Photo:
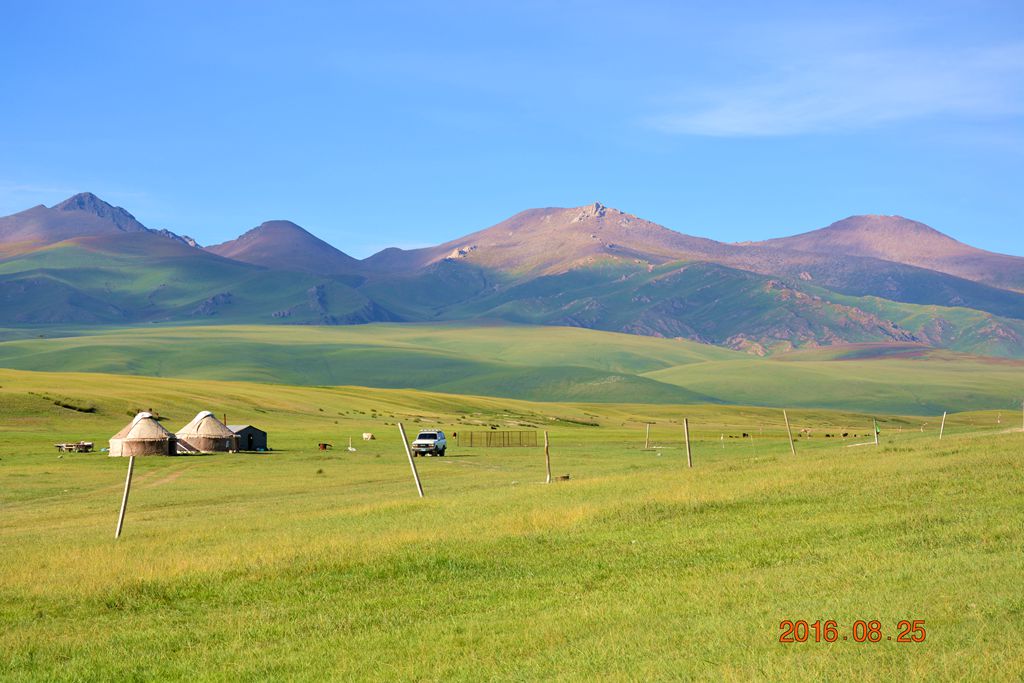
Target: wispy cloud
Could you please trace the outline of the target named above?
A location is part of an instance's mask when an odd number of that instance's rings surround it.
[[[75,193],[73,189],[51,185],[40,185],[6,182],[0,181],[0,194],[13,195],[33,195],[61,193]]]
[[[6,215],[27,209],[38,204],[53,203],[74,194],[75,190],[57,185],[36,184],[12,182],[0,180],[0,215]]]
[[[938,50],[889,49],[832,51],[793,55],[792,50],[752,68],[753,78],[728,86],[692,91],[667,103],[663,111],[646,119],[649,125],[668,133],[714,136],[777,136],[863,129],[893,122],[944,116],[984,120],[1024,114],[1024,42],[980,49]]]

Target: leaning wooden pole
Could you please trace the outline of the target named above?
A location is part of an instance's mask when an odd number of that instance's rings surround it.
[[[548,431],[544,431],[544,451],[546,466],[546,483],[551,483],[551,468],[549,446],[549,440]]]
[[[947,413],[944,411],[941,422],[940,427],[939,440],[941,440],[943,435],[944,430],[944,426],[946,419]]]
[[[878,437],[879,433],[876,420],[873,417],[874,444],[877,447],[879,444],[879,439]]]
[[[684,418],[683,424],[684,430],[684,435],[687,458],[688,467],[692,469],[692,458],[690,441],[688,425],[688,418]]]
[[[786,410],[783,410],[789,443],[791,450],[792,455],[796,456],[796,452],[790,424]]]
[[[651,423],[647,423],[646,425],[645,444],[645,449],[649,449],[650,424]]]
[[[423,489],[412,454],[403,425],[399,421],[398,426],[402,440],[409,462],[415,482],[418,492],[420,498],[424,497],[424,493]]]
[[[122,501],[115,533],[115,539],[119,538],[122,532],[130,490],[133,473],[134,462],[135,456],[130,456],[128,470],[126,478]]]

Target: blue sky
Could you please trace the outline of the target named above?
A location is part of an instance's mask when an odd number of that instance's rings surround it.
[[[898,214],[921,220],[964,241],[989,249],[1024,255],[1024,3],[1014,2],[819,3],[517,2],[207,2],[8,3],[0,33],[0,215],[88,190],[128,209],[147,225],[192,235],[206,245],[229,239],[267,219],[288,218],[360,258],[388,245],[415,246],[439,242],[491,225],[524,208],[602,202],[684,232],[732,242],[803,232],[856,213]]]

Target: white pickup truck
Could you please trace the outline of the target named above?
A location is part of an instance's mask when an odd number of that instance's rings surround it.
[[[439,430],[431,430],[427,431],[421,431],[411,445],[411,448],[413,456],[422,456],[433,455],[444,456],[446,451],[446,438],[444,432]]]

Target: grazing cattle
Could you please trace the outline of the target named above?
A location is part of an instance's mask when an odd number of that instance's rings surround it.
[[[362,436],[363,440],[366,441],[375,440],[376,437],[375,437],[373,433],[363,433]]]

